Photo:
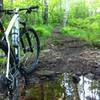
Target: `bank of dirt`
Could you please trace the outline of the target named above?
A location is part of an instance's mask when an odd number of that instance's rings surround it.
[[[38,84],[39,84],[45,80],[50,80],[60,74],[61,75],[63,73],[73,73],[74,76],[75,74],[75,80],[77,80],[77,76],[79,76],[83,75],[92,80],[93,79],[99,80],[100,82],[100,50],[89,43],[89,42],[82,40],[81,39],[69,36],[65,36],[58,32],[54,32],[54,35],[51,37],[45,40],[44,39],[45,45],[43,43],[41,46],[41,51],[39,59],[39,63],[36,69],[32,74],[27,77],[29,83],[26,88],[29,89],[33,88],[33,84],[33,83]],[[28,65],[30,63],[29,61]],[[28,96],[27,96],[25,97],[30,97]],[[32,85],[30,85],[31,83]]]
[[[46,69],[44,70],[55,71],[53,72],[57,73],[72,72],[76,74],[79,74],[84,75],[88,73],[90,73],[95,74],[96,78],[99,76],[100,76],[100,50],[97,49],[92,46],[91,45],[91,44],[83,40],[81,40],[78,38],[66,36],[63,36],[59,34],[54,36],[53,37],[48,39],[46,42],[48,46],[48,48],[41,50],[39,65],[38,71],[39,69],[40,71]]]

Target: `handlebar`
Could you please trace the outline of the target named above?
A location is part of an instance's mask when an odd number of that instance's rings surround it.
[[[26,10],[27,13],[31,13],[32,9],[38,9],[40,7],[38,6],[31,6],[27,8],[18,8],[10,10],[0,10],[0,12],[4,12],[6,14],[11,14],[18,13],[20,11]]]
[[[19,11],[26,10],[38,9],[40,7],[38,6],[31,6],[27,8],[19,8]]]

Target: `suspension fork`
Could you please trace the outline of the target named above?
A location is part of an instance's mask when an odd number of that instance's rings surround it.
[[[8,48],[8,53],[7,66],[6,65],[7,68],[6,73],[6,77],[9,78],[9,74],[10,70],[9,71],[10,67],[10,61],[9,63],[10,59],[10,51],[11,53],[10,48],[9,35],[12,29],[12,27],[16,24],[14,23],[18,24],[18,16],[20,15],[16,14],[12,17],[12,18],[10,22],[6,31],[5,32],[5,36]]]

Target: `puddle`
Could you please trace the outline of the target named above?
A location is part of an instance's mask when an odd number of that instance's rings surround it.
[[[95,80],[92,80],[86,77],[82,76],[80,77],[81,81],[79,83],[78,87],[79,93],[81,100],[100,100],[100,82]]]
[[[66,93],[65,95],[68,96],[65,98],[70,98],[67,100],[100,100],[100,85],[99,81],[95,80],[92,80],[91,77],[93,75],[89,74],[85,76],[81,76],[79,77],[71,75],[67,73],[68,74],[64,74],[64,80],[62,82],[62,86],[64,86]]]
[[[61,75],[59,75],[59,77],[54,78],[54,77],[49,79],[49,77],[47,80],[43,79],[40,80],[38,84],[36,84],[29,89],[27,90],[27,94],[25,98],[25,100],[100,100],[100,81],[96,80],[92,80],[91,76],[93,75],[89,74],[85,76],[79,76],[79,77],[71,73],[65,73]]]

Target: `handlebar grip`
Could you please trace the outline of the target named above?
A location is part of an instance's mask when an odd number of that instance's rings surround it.
[[[4,12],[6,14],[13,14],[13,10],[0,10],[0,12]]]
[[[32,9],[38,9],[40,7],[38,6],[31,6],[28,8],[27,9],[26,13],[31,13],[32,11]]]

